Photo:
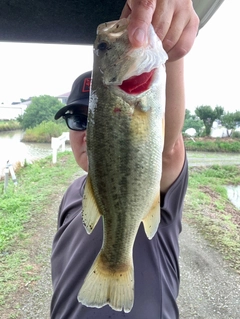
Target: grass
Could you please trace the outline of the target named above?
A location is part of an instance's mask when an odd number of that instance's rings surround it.
[[[187,222],[195,225],[205,238],[216,248],[222,253],[225,259],[229,260],[231,266],[240,273],[240,211],[235,208],[228,198],[225,185],[231,185],[229,184],[240,185],[240,166],[221,166],[215,165],[208,168],[201,168],[191,167],[189,170],[189,184],[185,200],[184,217]]]
[[[205,151],[214,152],[224,152],[239,153],[240,151],[240,139],[236,139],[216,138],[210,138],[206,139],[202,138],[194,138],[194,140],[186,138],[185,137],[184,143],[187,151],[192,151],[207,152]]]
[[[31,245],[30,240],[33,233],[38,225],[34,221],[39,219],[39,214],[43,214],[43,212],[48,206],[55,194],[62,188],[63,192],[69,184],[69,179],[80,170],[75,161],[71,152],[58,153],[58,162],[53,165],[51,156],[20,169],[17,174],[18,180],[18,186],[16,187],[9,180],[9,186],[5,195],[3,192],[3,182],[0,183],[1,188],[0,201],[0,301],[0,305],[4,304],[9,296],[17,290],[31,282],[37,280],[39,270],[37,264],[32,264],[30,252],[29,250]]]
[[[14,120],[10,120],[8,121],[0,121],[0,132],[6,131],[17,130],[21,129],[21,126],[19,122]]]
[[[27,166],[18,172],[18,187],[16,187],[10,182],[6,194],[3,193],[3,182],[0,184],[2,188],[0,199],[0,223],[1,227],[0,236],[0,252],[4,251],[5,248],[15,240],[16,236],[21,236],[24,225],[33,215],[41,212],[42,205],[55,190],[57,190],[61,183],[65,183],[67,178],[71,175],[72,172],[77,170],[77,167],[72,156],[60,155],[58,163],[53,165],[51,162],[51,156]],[[68,169],[63,169],[62,163],[65,159],[69,161],[71,158],[71,163],[67,164]]]

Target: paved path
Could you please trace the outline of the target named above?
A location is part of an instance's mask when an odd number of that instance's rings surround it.
[[[207,152],[193,152],[187,151],[187,155],[189,163],[189,166],[210,166],[214,164],[225,165],[240,165],[240,153],[227,153]]]

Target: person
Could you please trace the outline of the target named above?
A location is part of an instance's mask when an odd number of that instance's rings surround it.
[[[83,193],[86,179],[86,175],[77,179],[70,185],[63,198],[59,209],[58,222],[58,229],[53,242],[52,259],[52,269],[53,291],[51,306],[51,319],[122,318],[152,319],[161,318],[178,318],[178,311],[176,300],[178,293],[179,277],[178,254],[179,256],[178,238],[181,228],[182,205],[187,186],[187,164],[181,131],[184,119],[183,58],[173,62],[167,63],[166,68],[167,75],[166,118],[165,144],[163,154],[163,170],[161,184],[162,205],[161,212],[161,222],[157,233],[151,241],[147,237],[141,225],[136,238],[133,253],[135,273],[135,298],[134,305],[130,313],[116,312],[108,306],[99,309],[86,307],[77,301],[78,292],[88,271],[101,247],[102,241],[102,223],[101,219],[90,235],[87,234],[82,222],[81,214]],[[91,72],[87,72],[78,77],[73,84],[67,105],[57,112],[54,119],[64,118],[70,130],[70,143],[77,163],[83,170],[88,171],[86,136],[89,88]]]
[[[168,52],[171,57],[166,64],[167,79],[166,84],[165,138],[162,158],[161,199],[161,221],[157,233],[152,240],[148,240],[141,224],[134,244],[133,253],[135,275],[135,294],[134,305],[130,313],[118,312],[113,310],[107,305],[99,309],[83,306],[77,299],[78,293],[88,271],[100,250],[103,238],[102,223],[101,218],[91,234],[87,234],[82,223],[82,201],[86,178],[86,174],[76,179],[69,187],[64,195],[59,208],[57,231],[53,242],[51,263],[52,273],[53,292],[51,304],[51,319],[105,319],[110,318],[118,319],[122,318],[137,319],[179,319],[177,300],[180,277],[178,260],[179,256],[179,247],[178,238],[181,231],[181,221],[184,197],[186,192],[188,179],[188,167],[183,138],[181,132],[184,120],[185,110],[184,83],[184,56],[190,49],[197,33],[198,20],[189,0],[180,1],[186,4],[188,14],[184,10],[184,6],[180,6],[181,10],[176,11],[179,6],[179,0],[154,0],[144,2],[156,4],[145,12],[149,12],[148,23],[154,17],[159,25],[160,38],[165,40],[165,47],[170,43]],[[86,138],[87,116],[88,111],[89,89],[91,78],[90,71],[79,76],[74,82],[66,105],[56,113],[55,119],[64,118],[70,131],[70,143],[76,161],[83,170],[88,171],[88,164]],[[138,9],[135,4],[139,1],[128,1],[121,16],[126,16],[130,9],[133,20],[133,11]],[[167,8],[171,5],[170,12],[171,22],[166,26],[162,21],[168,21],[167,9],[163,19],[158,8]],[[139,18],[131,27],[134,31],[134,25],[146,27],[146,22]],[[190,15],[194,21],[188,28],[186,21],[190,21]],[[145,37],[137,36],[140,43]],[[161,32],[161,22],[166,27]],[[138,14],[140,18],[144,11]]]

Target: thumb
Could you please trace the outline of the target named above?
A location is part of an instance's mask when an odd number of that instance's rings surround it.
[[[147,36],[149,27],[152,21],[152,18],[155,10],[156,4],[156,0],[141,1],[133,0],[126,3],[121,15],[121,18],[127,17],[130,13],[130,17],[128,29],[129,39],[134,47],[139,47],[145,45],[147,42]]]

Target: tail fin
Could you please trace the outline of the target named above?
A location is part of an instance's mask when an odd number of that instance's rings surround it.
[[[78,301],[84,305],[89,307],[93,307],[100,308],[108,304],[113,310],[119,311],[130,312],[133,306],[134,296],[134,272],[132,263],[129,267],[125,266],[123,271],[112,271],[104,267],[100,257],[101,252],[97,257],[85,279],[84,283],[79,292],[78,297]]]

